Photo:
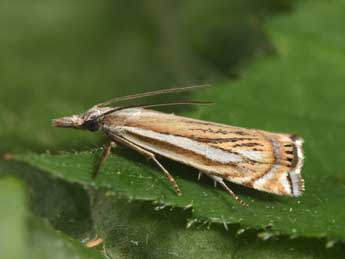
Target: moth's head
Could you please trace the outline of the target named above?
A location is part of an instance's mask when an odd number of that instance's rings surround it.
[[[95,106],[90,109],[84,113],[70,116],[63,117],[52,120],[52,125],[55,127],[68,128],[83,129],[91,131],[95,131],[99,130],[100,126],[100,118],[105,114],[111,110],[115,109],[114,108],[106,107],[99,107]]]

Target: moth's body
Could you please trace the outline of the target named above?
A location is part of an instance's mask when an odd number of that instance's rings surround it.
[[[302,139],[293,135],[274,133],[253,129],[248,129],[210,122],[192,119],[142,108],[116,108],[95,106],[84,114],[61,118],[54,121],[54,125],[60,127],[69,127],[85,129],[93,131],[99,130],[104,132],[115,143],[125,145],[154,160],[161,168],[179,193],[180,191],[175,181],[168,171],[158,162],[155,155],[162,156],[195,168],[217,181],[232,195],[237,199],[239,198],[224,184],[223,179],[255,189],[280,195],[298,196],[303,193],[304,187],[300,172],[303,165]],[[105,160],[112,148],[108,146],[101,159],[101,163]]]
[[[297,168],[303,160],[297,153],[301,146],[301,139],[289,135],[272,133],[260,130],[242,128],[192,119],[141,108],[132,108],[119,111],[104,117],[101,122],[101,129],[110,137],[119,136],[151,152],[193,167],[207,174],[218,176],[226,180],[264,191],[284,195],[300,195],[302,182]]]

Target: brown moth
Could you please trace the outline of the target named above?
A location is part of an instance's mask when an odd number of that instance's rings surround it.
[[[108,156],[112,148],[118,144],[126,146],[153,160],[158,165],[169,180],[179,196],[181,192],[175,180],[165,167],[157,160],[156,155],[168,158],[195,168],[221,185],[237,200],[244,205],[245,203],[225,184],[224,180],[259,190],[280,195],[295,196],[301,196],[304,190],[304,184],[301,174],[304,159],[302,147],[303,139],[294,135],[288,134],[274,133],[256,129],[249,129],[183,117],[172,114],[168,114],[148,109],[154,107],[181,104],[192,104],[201,102],[188,102],[110,107],[116,102],[169,93],[195,89],[204,86],[193,86],[181,88],[173,88],[117,98],[94,106],[83,114],[69,116],[53,120],[53,125],[57,127],[83,129],[91,131],[102,131],[109,137],[110,143],[105,147],[96,172],[95,177],[98,174],[101,166]]]

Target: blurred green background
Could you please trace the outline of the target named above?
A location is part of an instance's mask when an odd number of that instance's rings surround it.
[[[87,0],[81,1],[59,0],[13,1],[1,1],[0,6],[0,134],[1,143],[0,152],[26,150],[45,151],[43,150],[79,149],[94,145],[96,136],[73,131],[63,132],[50,128],[50,120],[55,117],[81,112],[99,102],[114,97],[154,89],[205,83],[213,83],[236,78],[240,75],[241,68],[255,56],[273,51],[262,28],[263,21],[278,13],[292,10],[291,2],[270,0],[264,1],[236,0],[192,1],[135,1]]]
[[[156,188],[170,204],[152,204],[139,195],[137,199],[133,198],[138,190],[129,188],[124,197],[115,195],[114,183],[110,181],[108,192],[96,184],[75,184],[72,178],[88,176],[83,168],[93,161],[82,162],[83,155],[66,155],[79,170],[68,169],[62,179],[52,177],[59,166],[63,172],[65,164],[52,163],[49,174],[19,162],[0,160],[0,258],[249,258],[342,258],[345,238],[344,210],[345,184],[343,165],[345,160],[344,139],[344,52],[345,40],[343,31],[345,4],[340,0],[323,1],[253,0],[174,1],[92,0],[1,0],[0,5],[0,155],[11,154],[90,150],[103,144],[105,139],[101,134],[52,128],[50,124],[53,118],[82,112],[97,103],[118,96],[164,88],[209,83],[217,88],[201,92],[159,97],[160,101],[187,99],[214,101],[219,104],[210,109],[185,107],[174,107],[174,112],[190,112],[191,116],[248,127],[256,127],[273,131],[296,132],[306,138],[307,163],[303,173],[307,183],[307,193],[299,200],[272,196],[238,187],[245,200],[252,203],[251,208],[244,212],[240,209],[228,210],[226,199],[220,200],[218,209],[199,201],[199,215],[206,215],[203,223],[195,223],[195,210],[172,206],[176,202],[188,201],[188,197],[177,200],[164,185]],[[139,165],[141,171],[155,175],[155,169],[131,152],[123,151],[124,155],[113,161],[132,171]],[[106,240],[106,248],[87,249],[80,242],[91,239],[100,233]],[[217,214],[217,209],[233,224],[211,224],[210,215]],[[182,169],[176,174],[177,180],[193,186],[195,175],[179,178],[188,169]],[[205,182],[199,186],[212,198],[220,195]],[[47,161],[54,161],[55,157],[47,155]],[[178,165],[168,162],[169,166],[176,169]],[[186,228],[192,222],[196,227]]]

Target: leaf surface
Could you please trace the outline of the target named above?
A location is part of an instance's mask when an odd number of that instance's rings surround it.
[[[144,257],[157,259],[162,258],[258,258],[285,258],[342,258],[342,245],[337,245],[331,249],[324,249],[324,240],[308,239],[290,239],[285,237],[277,239],[266,240],[258,239],[255,231],[238,230],[236,226],[228,226],[228,230],[219,224],[205,225],[196,224],[185,229],[185,215],[190,212],[174,208],[156,206],[155,210],[146,202],[129,202],[125,199],[119,199],[110,192],[98,192],[91,193],[94,201],[93,219],[98,232],[106,241],[105,248],[109,255],[115,254],[114,258],[118,258],[122,254],[124,258],[133,258]]]
[[[26,199],[26,191],[23,184],[19,180],[12,177],[0,178],[0,212],[1,210],[0,221],[1,230],[0,235],[0,257],[6,259],[20,259],[24,258],[41,259],[49,258],[56,259],[75,259],[79,258],[98,259],[105,258],[97,251],[87,248],[77,240],[74,240],[61,232],[54,230],[48,223],[33,215],[27,210]]]
[[[20,182],[15,179],[11,178],[5,178],[0,180],[0,226],[1,230],[0,235],[0,243],[1,247],[0,252],[0,258],[8,258],[19,259],[24,258],[27,249],[27,245],[25,242],[26,231],[25,230],[25,220],[26,216],[25,205],[25,192],[23,186]]]
[[[14,179],[1,178],[0,183],[2,199],[0,205],[7,212],[2,214],[1,229],[10,231],[2,231],[0,236],[1,252],[2,258],[32,258],[122,258],[189,258],[193,257],[204,258],[246,258],[250,257],[263,258],[342,258],[343,245],[336,245],[331,249],[324,249],[324,240],[306,239],[299,239],[291,240],[287,238],[273,239],[266,241],[257,238],[257,232],[242,229],[238,230],[236,226],[228,226],[228,230],[218,224],[208,225],[195,224],[185,229],[186,217],[191,211],[181,210],[176,208],[156,206],[154,210],[152,205],[146,202],[131,202],[127,199],[119,198],[109,191],[97,191],[92,188],[88,191],[92,201],[92,223],[98,236],[104,239],[104,244],[99,247],[105,257],[100,256],[97,248],[87,249],[80,242],[75,231],[71,230],[69,226],[72,219],[71,215],[62,214],[52,221],[59,230],[65,225],[64,231],[72,233],[77,240],[72,239],[60,231],[54,230],[47,222],[43,221],[35,215],[27,212],[25,204],[25,196],[29,196],[29,200],[36,203],[36,213],[46,207],[47,203],[32,195],[32,189],[47,196],[48,186],[54,186],[51,190],[50,195],[55,196],[68,187],[61,181],[52,179],[48,175],[20,164],[15,164],[16,169],[22,168],[23,174],[15,175],[25,181],[28,193],[24,191],[23,184]],[[78,207],[83,200],[77,200],[72,196],[64,197],[64,201],[55,201],[55,206],[60,207],[65,203]],[[37,184],[33,181],[26,181],[24,172],[33,174],[35,179],[40,179],[41,183]],[[78,215],[88,217],[84,210],[80,210]],[[5,221],[3,215],[11,216],[11,221]],[[13,252],[10,257],[6,250],[10,248]],[[17,229],[21,229],[19,235],[15,235]],[[95,233],[89,232],[89,236],[95,237]],[[6,168],[0,163],[1,170]],[[84,227],[85,232],[89,229]],[[50,185],[41,184],[45,182]],[[75,188],[75,184],[70,186]]]
[[[242,208],[222,190],[213,188],[208,180],[199,184],[196,180],[196,171],[174,163],[168,164],[170,170],[175,175],[184,195],[178,198],[162,174],[132,152],[120,152],[109,159],[96,182],[92,182],[90,176],[100,155],[86,152],[82,153],[57,155],[40,155],[30,154],[19,158],[68,181],[109,189],[135,200],[150,200],[170,206],[183,208],[192,207],[192,219],[228,224],[238,223],[243,226],[258,229],[268,228],[272,234],[286,234],[291,236],[322,237],[345,240],[345,225],[341,223],[345,217],[344,202],[345,180],[342,167],[345,159],[343,131],[345,124],[344,118],[345,106],[343,101],[345,76],[343,69],[345,65],[343,48],[345,41],[341,33],[342,13],[345,9],[344,3],[340,1],[333,1],[337,8],[321,1],[306,2],[299,7],[296,13],[283,17],[277,17],[266,28],[272,38],[276,49],[276,56],[259,58],[243,75],[243,79],[234,82],[226,83],[210,90],[195,95],[196,99],[204,99],[218,102],[215,106],[186,114],[197,118],[251,128],[258,128],[278,132],[296,133],[305,139],[306,164],[303,173],[306,184],[306,194],[300,198],[279,197],[232,185],[233,189],[249,204],[249,208]],[[319,31],[310,30],[310,24],[315,24]],[[334,21],[331,26],[330,20]]]

